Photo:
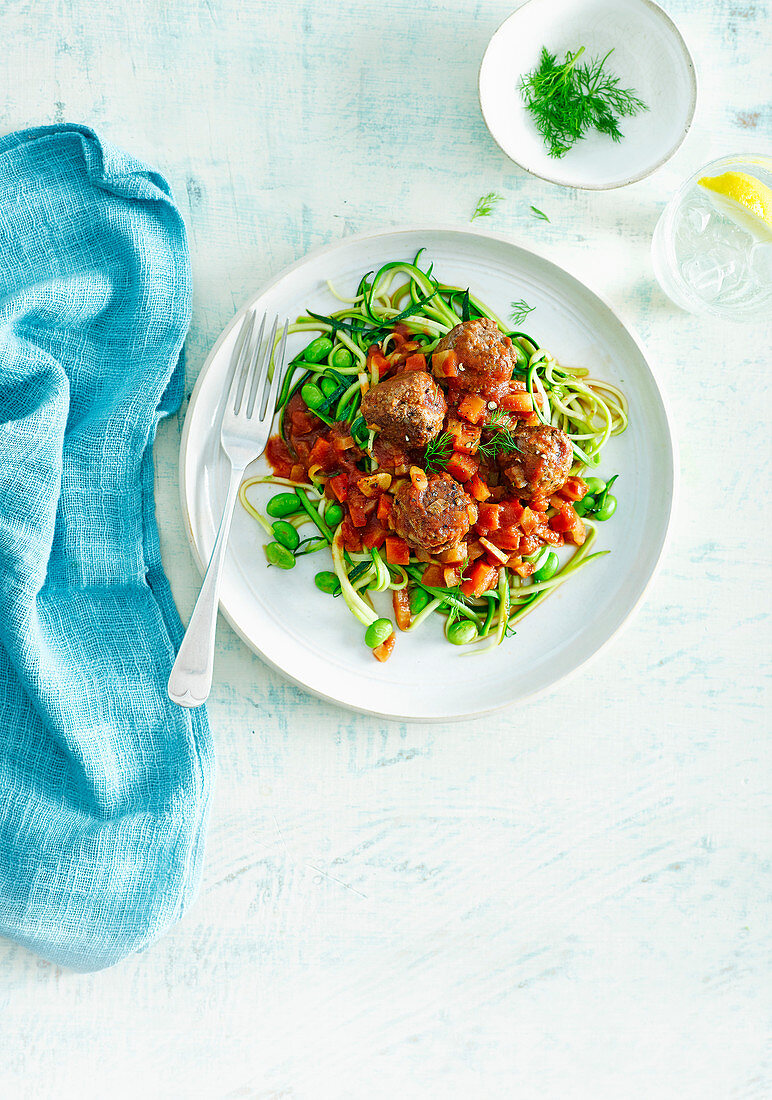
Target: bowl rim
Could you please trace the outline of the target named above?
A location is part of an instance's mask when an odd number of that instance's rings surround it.
[[[511,155],[499,141],[489,123],[484,104],[482,88],[482,77],[485,61],[493,41],[507,24],[521,14],[522,10],[532,4],[538,4],[544,0],[522,0],[518,7],[500,23],[488,41],[479,66],[477,83],[478,99],[482,116],[489,133],[498,147],[510,161],[534,177],[557,186],[578,190],[595,191],[614,190],[632,184],[648,177],[669,161],[681,146],[692,125],[696,110],[698,87],[696,68],[692,55],[678,27],[666,12],[653,0],[629,0],[653,11],[669,28],[673,36],[680,45],[689,77],[690,87],[690,100],[685,123],[680,134],[674,143],[660,159],[642,171],[615,182],[602,184],[566,182],[544,174]]]

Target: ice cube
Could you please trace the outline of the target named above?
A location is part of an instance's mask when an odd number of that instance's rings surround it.
[[[717,298],[721,291],[724,281],[724,272],[720,264],[710,255],[701,254],[694,257],[685,263],[682,268],[682,275],[685,280],[703,299],[711,301]]]
[[[772,287],[772,243],[756,243],[752,249],[750,255],[750,267],[752,272],[762,285]]]

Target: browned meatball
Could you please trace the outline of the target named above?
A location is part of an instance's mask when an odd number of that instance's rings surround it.
[[[454,380],[454,388],[466,391],[487,392],[495,391],[496,386],[510,381],[517,361],[511,349],[512,342],[510,337],[503,335],[495,323],[486,317],[461,323],[456,326],[437,344],[436,352],[451,349],[455,351],[459,365],[459,378]]]
[[[391,516],[396,533],[414,548],[423,549],[433,554],[440,553],[459,542],[470,529],[471,517],[475,517],[474,504],[460,484],[447,474],[436,474],[428,477],[426,488],[419,489],[410,481],[403,483],[397,491]]]
[[[560,489],[568,477],[572,463],[572,446],[565,432],[554,426],[540,424],[521,427],[514,432],[516,443],[520,450],[519,454],[507,457],[504,473],[520,496],[529,497],[535,493],[548,497]]]
[[[447,407],[442,391],[429,374],[423,371],[398,374],[372,387],[362,399],[361,411],[369,427],[379,430],[381,438],[403,448],[424,447],[441,431]]]

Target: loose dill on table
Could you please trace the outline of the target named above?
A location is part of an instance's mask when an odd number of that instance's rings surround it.
[[[496,192],[489,192],[478,199],[474,212],[471,217],[470,221],[474,220],[477,218],[490,216],[496,206],[504,197]]]
[[[520,88],[526,108],[543,138],[549,155],[560,159],[593,128],[619,142],[623,136],[619,124],[621,119],[649,109],[633,90],[620,88],[620,78],[603,68],[613,49],[601,58],[595,58],[587,63],[578,63],[585,50],[583,46],[574,52],[568,51],[562,63],[543,46],[538,66],[521,78]]]
[[[511,302],[511,310],[510,317],[514,325],[521,324],[525,319],[529,313],[533,311],[535,307],[530,306],[524,299]]]

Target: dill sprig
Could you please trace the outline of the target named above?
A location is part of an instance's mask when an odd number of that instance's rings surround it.
[[[535,217],[536,217],[547,222],[551,222],[549,218],[544,212],[537,208],[532,204],[530,208]]]
[[[446,432],[442,432],[429,442],[426,447],[425,454],[424,467],[427,473],[437,473],[446,468],[452,452],[452,440],[450,434]]]
[[[511,303],[511,310],[510,317],[514,325],[518,325],[522,323],[528,315],[536,307],[532,307],[522,299]]]
[[[478,445],[477,454],[491,461],[500,455],[505,454],[522,453],[512,432],[508,429],[497,430],[489,439]]]
[[[520,87],[525,104],[545,142],[549,156],[561,158],[592,128],[619,142],[623,136],[619,123],[621,118],[632,116],[649,108],[632,90],[619,87],[619,78],[605,69],[605,64],[612,51],[587,63],[578,63],[586,47],[581,47],[575,52],[568,51],[561,63],[543,46],[539,63],[532,71],[521,78]]]
[[[496,206],[504,197],[496,192],[489,192],[478,199],[475,209],[470,221],[474,220],[479,217],[485,217],[490,216]]]

